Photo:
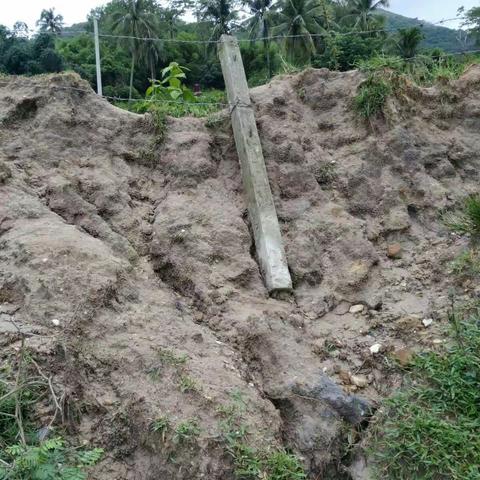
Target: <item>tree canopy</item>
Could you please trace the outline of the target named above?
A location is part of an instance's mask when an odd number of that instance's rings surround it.
[[[307,65],[344,70],[355,68],[359,63],[380,54],[393,54],[407,59],[422,52],[422,39],[429,26],[415,25],[415,29],[403,24],[395,33],[388,31],[385,21],[392,16],[380,8],[388,6],[388,0],[169,0],[112,0],[92,10],[85,22],[71,27],[65,27],[62,16],[53,9],[43,10],[37,24],[37,31],[32,35],[27,25],[19,21],[11,30],[0,25],[0,72],[15,74],[31,74],[60,71],[64,68],[74,70],[96,87],[94,44],[92,36],[93,16],[97,17],[102,35],[100,45],[104,91],[109,96],[134,98],[142,95],[154,79],[161,78],[160,72],[171,62],[176,62],[187,69],[188,83],[200,83],[203,88],[222,88],[223,81],[213,42],[223,33],[231,33],[239,38],[246,71],[252,85],[263,83],[275,73]],[[465,12],[465,27],[480,40],[480,9],[475,8]],[[196,21],[185,22],[185,15]],[[86,29],[86,34],[75,33]]]

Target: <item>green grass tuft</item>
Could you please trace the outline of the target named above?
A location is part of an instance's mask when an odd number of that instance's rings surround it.
[[[246,410],[247,405],[242,392],[237,390],[230,393],[233,403],[219,406],[216,411],[225,418],[219,424],[225,446],[226,452],[232,457],[235,480],[255,480],[259,479],[272,480],[302,480],[306,478],[303,468],[297,456],[282,449],[258,449],[248,444],[248,438],[249,434],[247,426],[243,424],[241,416]]]
[[[377,75],[371,74],[368,79],[361,84],[357,95],[354,100],[354,108],[358,115],[369,120],[382,112],[388,97],[392,92],[392,86],[383,78]]]
[[[173,439],[174,443],[180,444],[187,443],[191,443],[201,434],[201,430],[196,419],[189,419],[177,425],[174,431]]]
[[[385,412],[374,427],[374,433],[371,446],[377,468],[378,478],[393,480],[435,480],[439,479],[462,480],[480,480],[480,323],[478,319],[461,322],[452,314],[454,344],[440,353],[431,352],[420,356],[415,361],[410,387],[387,402]]]
[[[187,375],[181,375],[180,379],[179,380],[179,386],[180,390],[182,393],[199,391],[199,387],[196,381],[191,377]]]
[[[150,427],[152,431],[161,435],[163,441],[164,441],[167,433],[170,428],[170,421],[168,417],[166,416],[162,416],[160,417],[159,417],[153,421]]]
[[[471,236],[472,241],[477,242],[480,240],[480,195],[475,195],[469,197],[465,200],[461,210],[458,212],[445,216],[445,222],[449,228],[460,234],[465,234]]]
[[[302,480],[306,478],[303,468],[297,457],[292,454],[282,450],[279,450],[272,453],[265,459],[264,463],[265,469],[268,473],[268,480]]]

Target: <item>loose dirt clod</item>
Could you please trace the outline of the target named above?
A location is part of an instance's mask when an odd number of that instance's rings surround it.
[[[296,296],[288,301],[268,298],[257,265],[247,218],[239,167],[228,120],[211,132],[200,118],[168,119],[167,140],[145,160],[144,153],[156,136],[145,117],[117,109],[93,94],[68,89],[89,87],[74,74],[8,79],[0,89],[0,320],[2,352],[15,347],[17,337],[9,318],[30,334],[26,346],[52,369],[54,380],[67,388],[74,413],[69,420],[71,434],[104,448],[109,454],[93,471],[95,480],[234,479],[232,459],[226,452],[222,424],[237,411],[250,445],[289,449],[300,455],[311,478],[348,478],[344,464],[348,432],[363,426],[379,400],[398,387],[401,377],[376,354],[402,350],[416,351],[442,339],[440,327],[446,320],[451,282],[442,272],[463,247],[463,240],[449,234],[437,214],[478,189],[480,167],[480,93],[480,69],[476,66],[449,87],[459,91],[454,115],[447,119],[438,116],[438,89],[415,89],[392,101],[384,123],[365,125],[352,112],[351,101],[364,77],[358,72],[337,73],[317,69],[277,79],[251,92]],[[403,255],[393,262],[385,253],[394,242],[402,245]],[[338,374],[352,371],[349,384],[342,385]],[[435,317],[435,323],[425,330],[420,321]],[[350,305],[362,305],[362,315],[349,312]],[[151,428],[159,418],[167,427]]]

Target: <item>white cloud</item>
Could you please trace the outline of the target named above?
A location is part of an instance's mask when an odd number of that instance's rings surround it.
[[[107,3],[107,0],[13,0],[3,0],[2,13],[0,23],[10,27],[17,21],[22,21],[27,23],[30,28],[35,28],[35,24],[39,17],[43,9],[55,8],[56,13],[63,14],[66,25],[84,21],[92,8]]]

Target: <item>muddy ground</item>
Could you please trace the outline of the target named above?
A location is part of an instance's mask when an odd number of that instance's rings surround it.
[[[453,285],[445,273],[465,244],[443,226],[440,212],[478,190],[480,158],[480,68],[474,66],[458,81],[425,90],[406,84],[401,94],[388,102],[385,115],[369,123],[355,117],[351,101],[364,77],[358,72],[337,73],[317,69],[275,80],[252,91],[258,126],[296,293],[289,301],[268,299],[254,254],[237,156],[226,112],[210,119],[168,119],[167,140],[157,147],[150,118],[119,110],[96,95],[74,74],[27,78],[4,77],[0,83],[0,333],[4,361],[19,345],[18,327],[27,335],[27,345],[65,395],[64,422],[71,437],[103,447],[107,454],[91,475],[97,480],[233,479],[231,458],[226,452],[221,430],[222,407],[241,397],[243,406],[241,416],[252,445],[287,448],[300,455],[311,478],[339,479],[362,478],[363,472],[351,468],[350,443],[359,439],[379,401],[400,386],[404,366],[413,352],[434,348],[441,343],[452,287],[461,297],[477,287],[468,283]],[[150,428],[153,420],[167,415],[173,427],[195,417],[201,433],[192,443],[180,444],[168,433],[164,439]],[[39,413],[39,421],[51,413],[46,405]]]

